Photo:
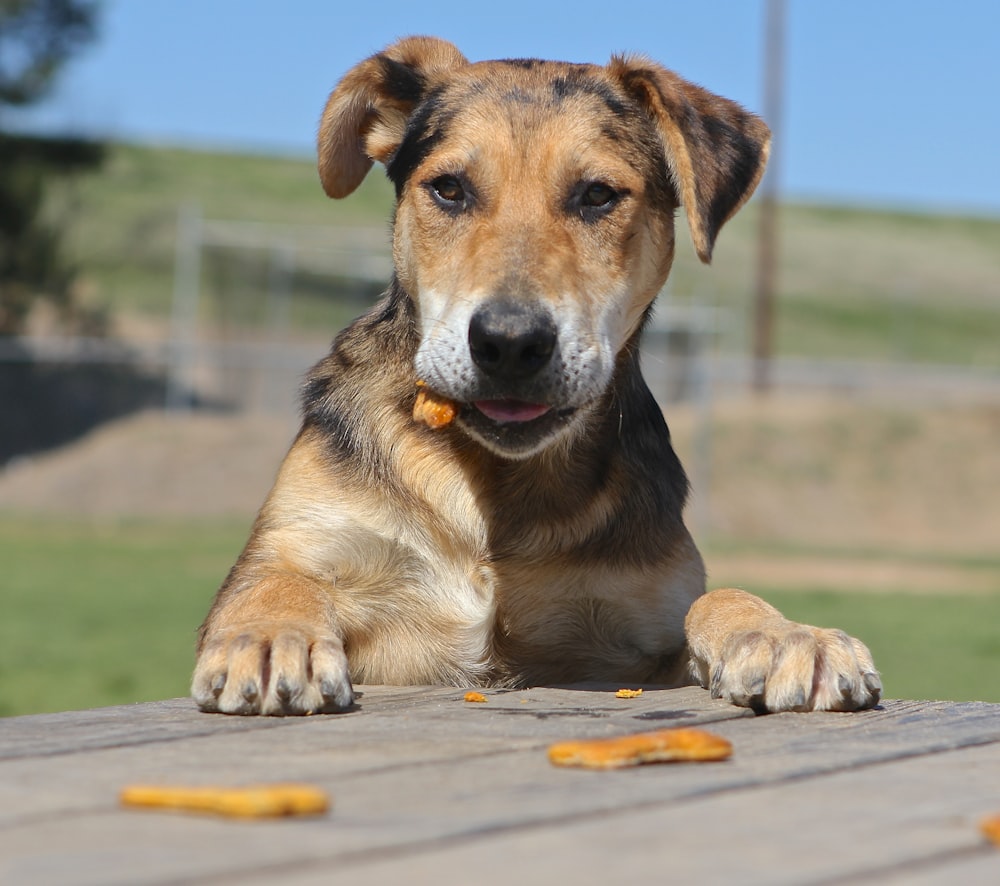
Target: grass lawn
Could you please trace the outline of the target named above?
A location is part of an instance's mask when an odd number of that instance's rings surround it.
[[[4,603],[0,625],[0,716],[64,710],[175,697],[186,694],[193,661],[194,634],[216,589],[241,547],[248,527],[231,524],[128,523],[101,525],[0,519],[0,594]],[[1000,701],[1000,687],[994,677],[1000,670],[1000,596],[914,596],[866,594],[764,592],[764,596],[794,618],[814,624],[835,625],[863,638],[870,645],[883,674],[887,697]]]
[[[193,663],[195,634],[215,591],[242,546],[248,527],[135,524],[100,526],[7,520],[0,520],[0,596],[3,600],[3,616],[0,620],[0,715],[68,710],[186,695]]]

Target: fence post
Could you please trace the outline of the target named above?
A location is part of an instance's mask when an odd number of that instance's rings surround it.
[[[293,282],[296,266],[296,250],[290,242],[283,240],[272,247],[269,257],[267,311],[267,320],[269,345],[265,364],[262,395],[259,406],[268,412],[275,412],[277,405],[287,400],[288,394],[296,387],[283,361],[284,348],[287,343],[291,319],[291,305]]]
[[[179,208],[176,235],[174,280],[170,339],[168,343],[167,379],[165,408],[171,412],[184,412],[191,408],[194,379],[193,366],[195,358],[200,292],[202,222],[200,207],[196,204],[185,203]]]

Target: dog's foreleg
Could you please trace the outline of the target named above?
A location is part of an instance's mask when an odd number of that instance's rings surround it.
[[[686,618],[685,629],[695,678],[716,697],[763,712],[822,710],[851,711],[876,706],[883,686],[867,646],[841,631],[818,628],[793,622],[762,600],[740,589],[719,589],[702,596],[692,606]]]

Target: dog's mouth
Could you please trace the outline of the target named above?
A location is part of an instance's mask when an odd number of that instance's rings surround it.
[[[460,423],[468,433],[495,452],[509,458],[524,458],[544,448],[570,424],[576,412],[573,408],[561,409],[545,404],[510,398],[474,400],[466,404],[459,414]]]
[[[502,399],[479,400],[472,402],[475,409],[491,421],[500,425],[509,424],[521,424],[539,419],[551,411],[551,407],[547,405],[508,398]]]

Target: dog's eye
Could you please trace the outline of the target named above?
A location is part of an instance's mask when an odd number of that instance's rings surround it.
[[[609,208],[616,200],[618,195],[611,187],[601,182],[595,182],[589,184],[583,192],[581,196],[581,206],[587,208],[601,209],[602,208]]]
[[[598,221],[608,215],[615,208],[627,191],[622,192],[601,181],[583,181],[578,184],[571,195],[567,209],[573,214],[577,215],[585,222],[590,223]]]
[[[439,205],[446,209],[453,211],[463,208],[467,200],[466,190],[461,181],[453,175],[443,175],[431,181],[428,186],[431,193]]]

